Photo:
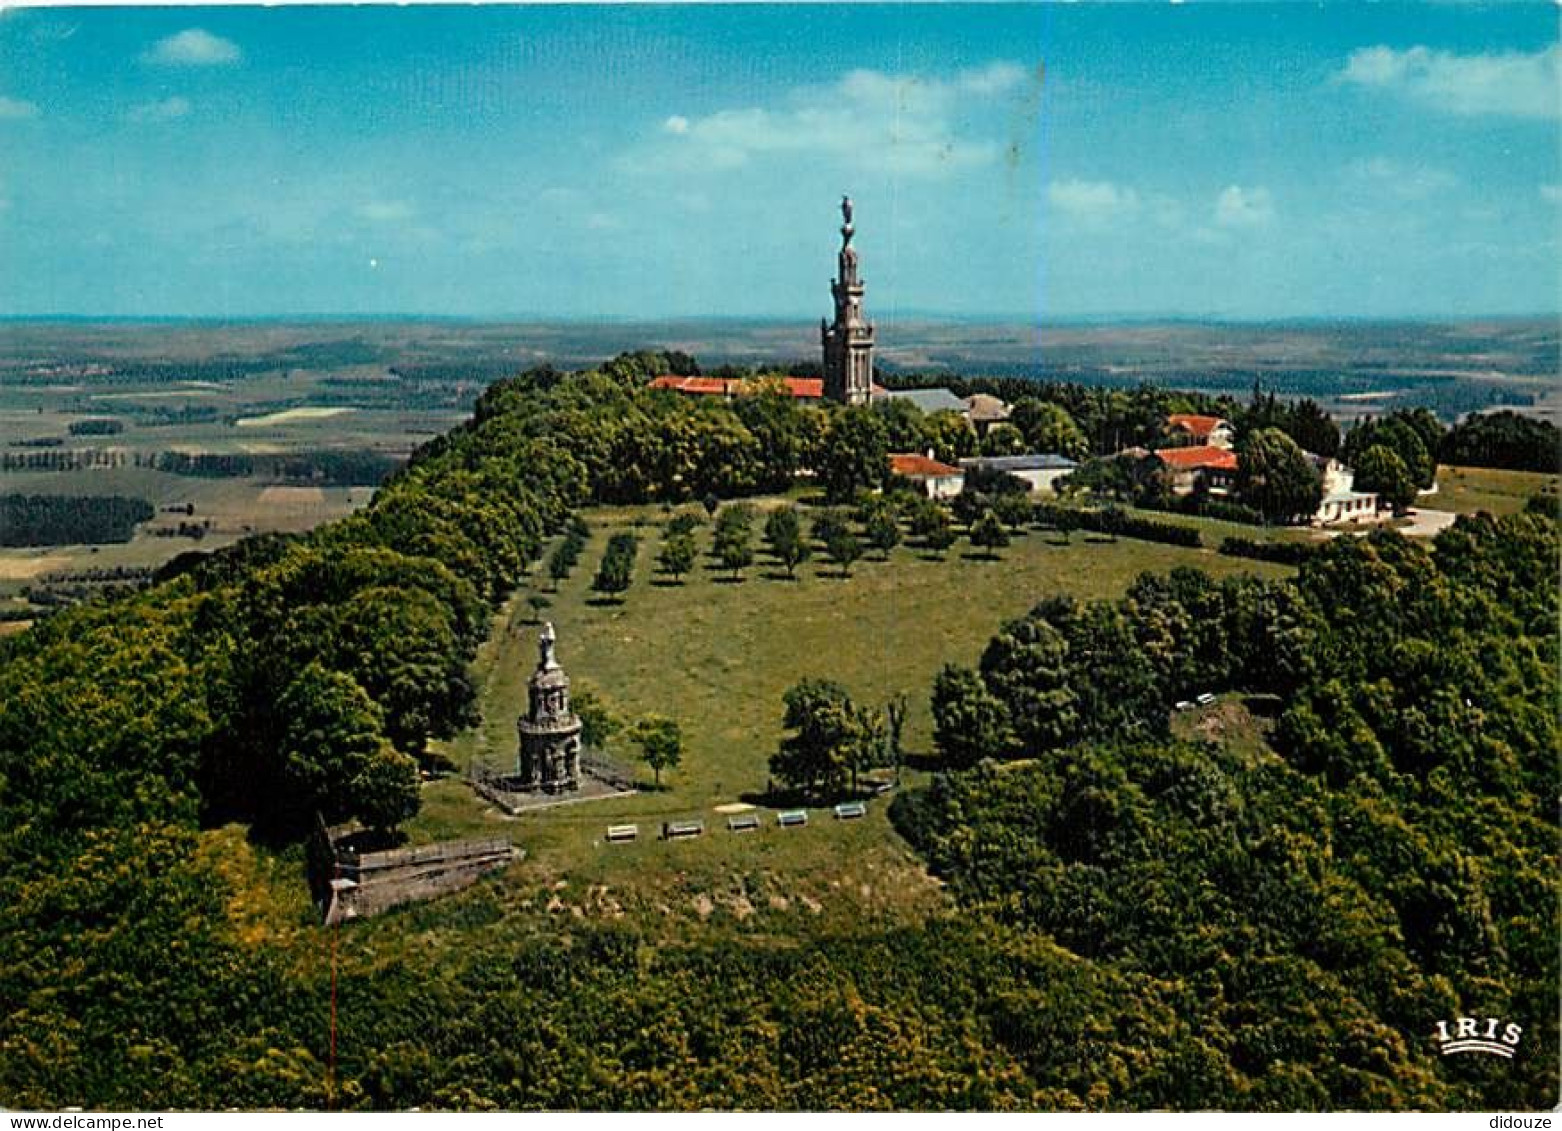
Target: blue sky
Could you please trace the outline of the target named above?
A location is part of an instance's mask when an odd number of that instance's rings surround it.
[[[1190,4],[1176,5],[16,9],[0,12],[0,314],[215,316],[400,313],[484,317],[817,317],[827,312],[841,191],[854,196],[869,312],[882,320],[929,314],[975,318],[1457,316],[1558,311],[1562,210],[1557,6]]]

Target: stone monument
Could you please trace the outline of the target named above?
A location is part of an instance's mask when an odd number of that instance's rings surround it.
[[[872,386],[872,354],[875,327],[864,318],[863,305],[865,285],[858,275],[858,255],[851,243],[855,230],[853,224],[853,204],[849,196],[843,196],[841,204],[843,224],[840,230],[843,241],[838,258],[838,277],[832,282],[835,316],[832,326],[821,321],[825,397],[850,405],[864,405],[870,402]]]
[[[539,664],[529,681],[529,712],[518,723],[519,738],[518,783],[522,790],[552,793],[575,792],[580,786],[581,721],[571,708],[569,692],[570,681],[554,655],[556,637],[551,623],[545,623],[539,635]]]

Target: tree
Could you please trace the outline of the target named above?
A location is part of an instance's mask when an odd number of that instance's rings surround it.
[[[586,748],[602,749],[623,726],[613,714],[600,694],[590,687],[579,686],[572,695],[572,708],[582,724],[581,741]]]
[[[658,567],[663,573],[671,575],[675,581],[681,581],[681,577],[692,569],[696,561],[697,551],[693,537],[689,534],[675,534],[665,540],[658,557]]]
[[[691,535],[707,520],[696,511],[688,510],[680,510],[669,519],[666,526],[665,536],[669,538],[681,535]]]
[[[562,581],[568,578],[578,558],[579,547],[567,539],[559,545],[550,556],[548,568],[550,579],[555,590],[557,590]]]
[[[1332,458],[1337,454],[1340,444],[1340,431],[1334,420],[1312,399],[1304,399],[1292,403],[1278,425],[1304,450],[1326,458]]]
[[[909,703],[909,699],[905,692],[897,691],[890,698],[884,710],[887,733],[887,744],[890,760],[896,771],[896,785],[900,780],[900,769],[904,752],[902,739]]]
[[[1012,424],[1004,422],[992,425],[980,443],[983,456],[994,457],[1020,455],[1025,453],[1027,444],[1024,435]]]
[[[1032,519],[1034,511],[1032,500],[1026,494],[1001,494],[993,498],[991,511],[1008,530],[1016,534],[1023,533],[1026,526]]]
[[[959,459],[970,457],[976,454],[979,442],[975,430],[964,415],[953,410],[945,409],[930,414],[923,419],[924,444],[932,448],[935,458],[947,464],[956,465]]]
[[[539,623],[542,611],[551,606],[551,600],[545,595],[533,592],[527,596],[526,602],[532,611],[531,624]]]
[[[1066,409],[1057,404],[1033,398],[1021,398],[1013,404],[1009,422],[1022,433],[1030,451],[1060,454],[1070,459],[1081,460],[1089,453],[1089,443],[1082,430]]]
[[[399,586],[377,585],[362,589],[332,609],[335,626],[322,653],[331,667],[350,674],[383,711],[385,735],[397,749],[412,755],[422,754],[430,737],[448,737],[476,720],[474,691],[459,652],[449,608],[424,589]],[[310,629],[298,624],[292,646],[302,646],[312,634]],[[324,625],[314,630],[314,634],[325,635]]]
[[[924,548],[941,555],[954,543],[956,537],[952,527],[949,511],[944,507],[930,500],[930,505],[926,510],[919,512],[914,521],[914,530],[920,537]]]
[[[723,567],[732,570],[734,580],[738,579],[741,572],[753,562],[752,539],[748,516],[744,511],[742,517],[731,521],[718,523],[715,535],[714,550]],[[730,514],[740,514],[735,508],[729,508],[722,513],[724,519]]]
[[[905,398],[886,398],[873,404],[873,410],[884,425],[889,450],[899,452],[920,451],[926,443],[923,430],[924,414],[913,402]]]
[[[780,381],[762,381],[751,383],[747,392],[733,401],[733,409],[757,441],[761,455],[761,478],[759,486],[766,490],[782,491],[789,487],[797,471],[806,464],[810,454],[809,414],[815,410],[804,409]]]
[[[1010,542],[1010,536],[1002,521],[991,511],[987,511],[972,525],[969,536],[972,545],[985,550],[987,557],[996,558],[998,549],[1008,546]]]
[[[850,576],[850,568],[862,555],[862,547],[856,536],[849,527],[843,525],[832,532],[826,544],[828,555],[835,564],[840,567],[843,578]]]
[[[802,535],[801,522],[796,507],[786,507],[772,511],[766,521],[765,536],[771,552],[786,569],[788,577],[794,576],[795,568],[809,557],[811,550]]]
[[[1291,438],[1279,430],[1271,428],[1244,434],[1237,446],[1236,490],[1243,502],[1261,512],[1268,521],[1288,522],[1313,516],[1322,500],[1321,479],[1311,462]]]
[[[1378,445],[1386,446],[1400,456],[1418,489],[1428,489],[1435,483],[1436,469],[1435,447],[1429,450],[1427,443],[1430,438],[1435,445],[1440,444],[1441,426],[1425,409],[1412,412],[1396,412],[1381,420],[1367,419],[1360,422],[1346,434],[1342,449],[1345,462],[1354,467],[1360,458],[1370,447]]]
[[[1402,515],[1415,501],[1417,494],[1416,484],[1404,462],[1396,451],[1384,444],[1375,444],[1364,451],[1357,460],[1353,484],[1356,490],[1376,493],[1391,506],[1396,515]]]
[[[1473,413],[1452,428],[1441,441],[1438,456],[1447,463],[1466,466],[1557,473],[1562,467],[1562,431],[1551,421],[1503,410],[1489,413]]]
[[[810,526],[811,537],[823,546],[827,547],[830,541],[842,531],[850,531],[850,513],[841,507],[823,509],[813,516]]]
[[[890,553],[901,540],[900,526],[892,508],[886,504],[881,504],[870,509],[865,520],[865,534],[867,542],[881,553],[882,557],[887,560]]]
[[[888,441],[884,422],[868,408],[849,407],[838,410],[832,415],[816,470],[829,501],[836,503],[849,502],[862,492],[883,487],[889,476]]]
[[[630,532],[620,532],[611,539],[592,584],[593,590],[612,596],[626,591],[631,585],[634,562],[638,551],[638,538]]]
[[[936,677],[932,694],[932,708],[935,724],[934,741],[945,769],[960,770],[973,768],[983,757],[1004,757],[1012,741],[1002,705],[987,689],[979,673],[967,667],[951,664],[945,666]]]
[[[653,770],[656,787],[661,788],[660,775],[663,769],[675,768],[680,764],[683,751],[683,742],[680,728],[675,720],[653,713],[638,720],[629,733],[631,738],[640,746],[644,760]]]
[[[419,784],[416,762],[395,750],[382,734],[382,712],[350,675],[328,669],[316,662],[305,666],[277,699],[279,717],[286,720],[278,745],[284,805],[297,818],[318,809],[330,821],[355,816],[374,828],[388,829],[413,815],[418,808]]]
[[[810,678],[802,680],[785,693],[783,725],[788,731],[769,763],[771,772],[789,785],[826,794],[838,793],[847,782],[861,739],[861,720],[845,688],[834,681]]]
[[[854,733],[848,758],[851,792],[857,793],[860,773],[894,764],[889,747],[887,723],[883,712],[864,706],[853,706]]]

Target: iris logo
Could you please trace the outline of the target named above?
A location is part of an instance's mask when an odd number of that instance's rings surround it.
[[[1445,1056],[1462,1053],[1481,1053],[1511,1059],[1521,1039],[1522,1027],[1513,1023],[1504,1024],[1500,1018],[1479,1019],[1470,1017],[1461,1017],[1452,1022],[1441,1020],[1437,1022],[1437,1037],[1441,1054]]]

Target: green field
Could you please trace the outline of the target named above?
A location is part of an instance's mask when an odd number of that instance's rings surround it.
[[[1484,511],[1498,515],[1515,513],[1523,509],[1529,498],[1549,488],[1555,490],[1560,476],[1534,472],[1442,466],[1437,473],[1437,493],[1422,497],[1427,507],[1463,514]]]
[[[826,561],[809,561],[790,582],[763,558],[736,584],[707,560],[679,586],[654,575],[661,512],[651,509],[589,512],[593,534],[576,572],[555,594],[539,581],[559,636],[559,656],[578,688],[591,687],[625,718],[656,711],[679,720],[687,745],[682,767],[665,776],[666,790],[506,817],[478,800],[458,777],[426,786],[423,812],[407,830],[416,841],[502,830],[529,853],[496,887],[495,898],[525,906],[550,903],[596,915],[603,900],[625,914],[735,920],[761,928],[768,916],[804,914],[841,926],[924,913],[938,900],[936,885],[885,819],[886,800],[872,802],[863,822],[836,822],[828,809],[814,810],[807,829],[780,831],[768,809],[759,833],[729,834],[717,806],[758,799],[767,788],[767,758],[779,742],[783,692],[804,675],[837,679],[860,701],[879,706],[898,690],[911,698],[905,746],[913,758],[932,747],[928,690],[944,662],[974,663],[1001,622],[1060,592],[1083,598],[1120,595],[1138,573],[1192,565],[1221,577],[1238,571],[1280,576],[1284,568],[1149,542],[1090,540],[1077,533],[1066,546],[1052,533],[1031,532],[992,561],[967,558],[963,541],[939,562],[903,545],[884,562],[871,554],[842,579]],[[506,769],[516,758],[515,718],[525,710],[525,683],[536,663],[535,630],[525,598],[528,589],[503,608],[476,664],[484,723],[439,749],[461,768],[478,753]],[[588,589],[607,537],[638,522],[642,542],[635,582],[622,603],[603,603]],[[609,845],[601,839],[608,823],[635,822],[653,838],[664,819],[703,818],[708,832],[700,841]],[[651,782],[632,745],[619,741],[612,752]]]

